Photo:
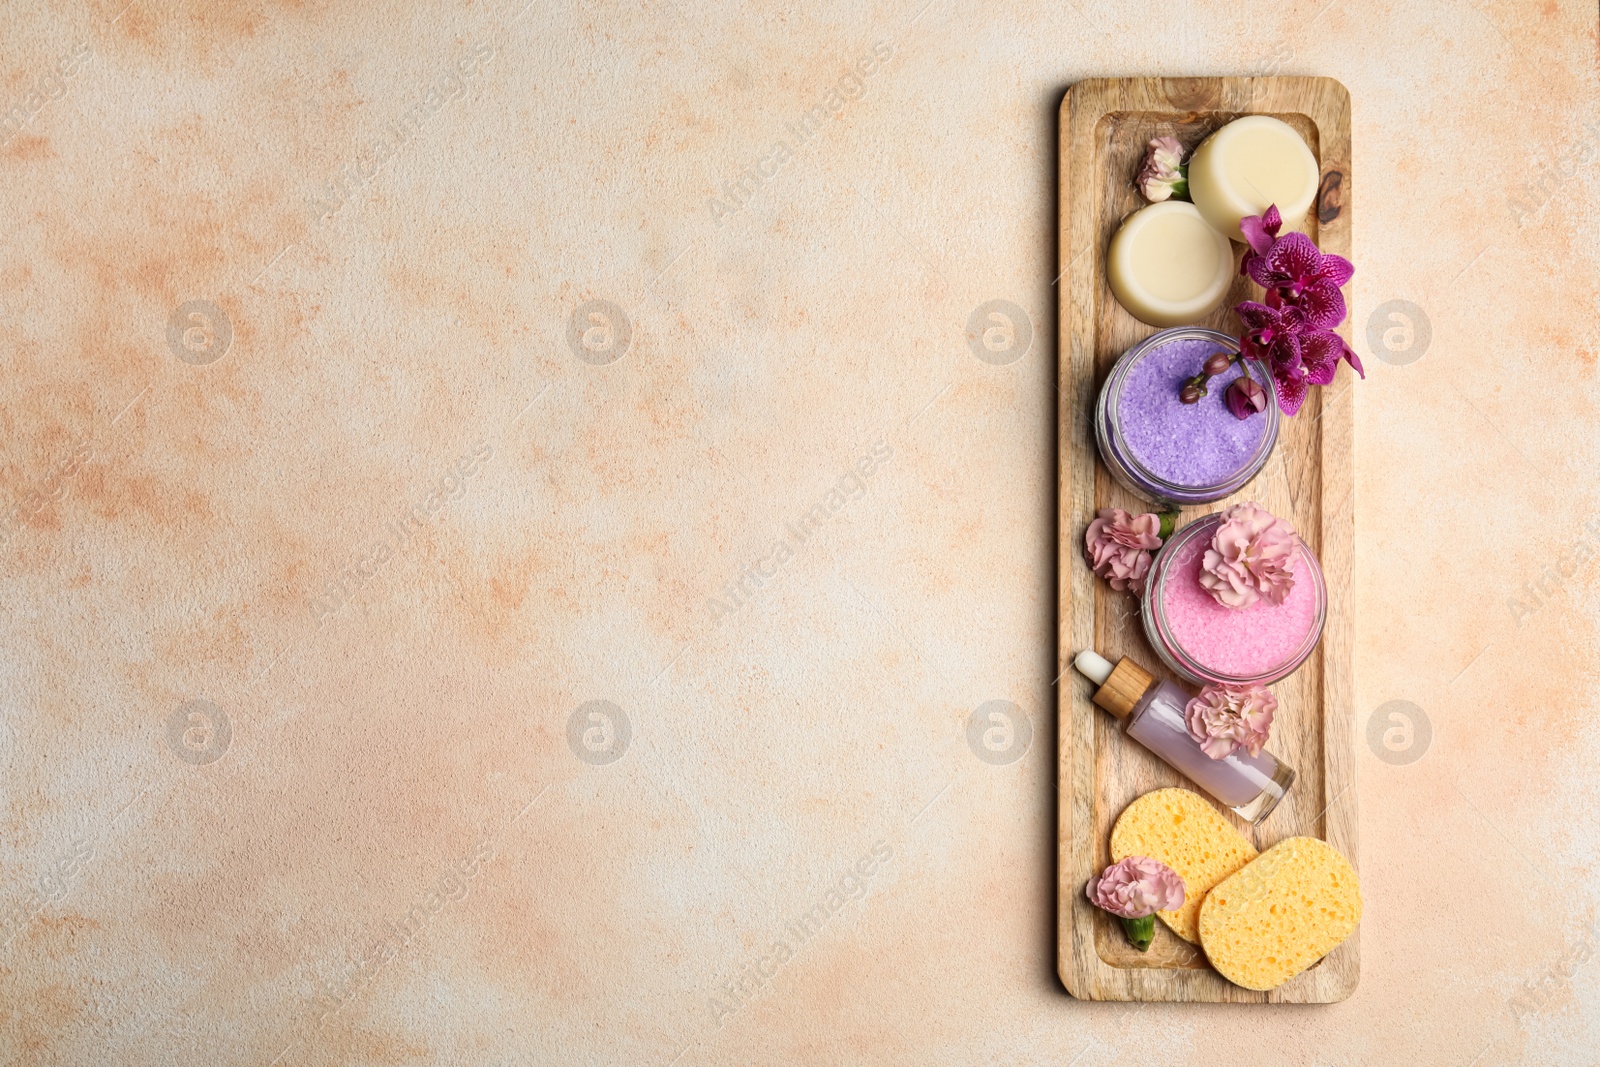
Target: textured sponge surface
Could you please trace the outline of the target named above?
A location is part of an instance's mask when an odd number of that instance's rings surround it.
[[[1212,888],[1201,906],[1198,925],[1201,945],[1213,966],[1227,979],[1250,990],[1269,990],[1293,978],[1346,940],[1361,918],[1362,904],[1356,872],[1336,849],[1316,838],[1298,837],[1282,841]]]
[[[1197,924],[1202,902],[1211,888],[1255,858],[1259,852],[1206,799],[1188,790],[1166,788],[1142,795],[1126,807],[1113,827],[1110,844],[1112,859],[1117,862],[1130,855],[1147,856],[1168,865],[1185,880],[1185,902],[1180,909],[1156,913],[1175,934],[1192,943],[1199,943]]]

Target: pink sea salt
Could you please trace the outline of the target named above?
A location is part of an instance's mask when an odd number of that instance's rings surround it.
[[[1211,537],[1197,536],[1176,547],[1174,559],[1163,568],[1162,607],[1172,639],[1190,659],[1210,673],[1233,677],[1257,677],[1269,674],[1298,653],[1316,622],[1317,600],[1315,584],[1303,558],[1293,588],[1281,606],[1262,601],[1238,611],[1221,606],[1199,582],[1202,559]]]

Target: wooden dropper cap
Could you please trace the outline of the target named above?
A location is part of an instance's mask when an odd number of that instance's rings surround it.
[[[1151,674],[1129,658],[1123,657],[1113,669],[1108,661],[1090,650],[1079,654],[1074,661],[1074,667],[1100,685],[1091,700],[1120,720],[1126,718],[1155,680]]]

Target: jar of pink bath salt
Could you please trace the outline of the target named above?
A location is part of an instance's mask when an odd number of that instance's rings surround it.
[[[1222,520],[1220,514],[1213,514],[1184,527],[1167,540],[1151,565],[1141,614],[1148,642],[1171,670],[1195,685],[1269,685],[1291,674],[1308,658],[1320,638],[1326,620],[1327,593],[1319,563],[1304,543],[1299,544],[1293,589],[1280,605],[1261,600],[1246,609],[1225,608],[1200,583],[1202,561]]]

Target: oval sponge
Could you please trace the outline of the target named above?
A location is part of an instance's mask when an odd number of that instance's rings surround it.
[[[1258,852],[1207,800],[1189,790],[1168,787],[1140,796],[1126,807],[1113,827],[1110,844],[1113,862],[1131,855],[1150,857],[1174,869],[1185,882],[1185,902],[1178,910],[1157,912],[1163,922],[1185,941],[1199,943],[1197,924],[1201,904],[1212,887],[1257,857]]]
[[[1362,904],[1356,872],[1335,848],[1316,838],[1296,837],[1282,841],[1212,889],[1203,901],[1199,917],[1199,940],[1211,964],[1227,979],[1248,989],[1263,991],[1278,986],[1306,969],[1344,941],[1360,921]]]

